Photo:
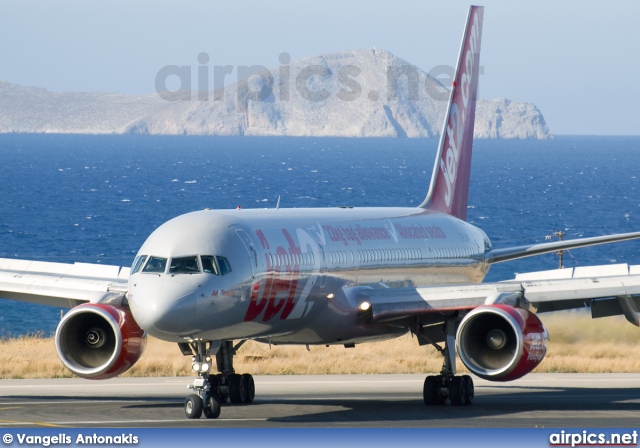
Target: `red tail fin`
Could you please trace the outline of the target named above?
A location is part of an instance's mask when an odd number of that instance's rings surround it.
[[[430,186],[426,199],[419,207],[441,211],[465,220],[467,215],[467,211],[475,113],[479,68],[479,61],[482,27],[483,7],[471,6],[462,42],[446,115]]]

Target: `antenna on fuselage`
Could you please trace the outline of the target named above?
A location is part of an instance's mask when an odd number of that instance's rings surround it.
[[[276,210],[278,210],[280,206],[280,202],[281,196],[278,196],[278,198],[276,206]]]

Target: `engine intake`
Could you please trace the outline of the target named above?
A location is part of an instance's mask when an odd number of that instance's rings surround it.
[[[467,314],[458,327],[457,336],[457,348],[460,359],[471,372],[482,378],[494,381],[508,381],[517,379],[532,371],[544,358],[548,345],[548,332],[536,315],[524,309],[500,304],[480,306]]]
[[[146,334],[138,325],[129,310],[125,307],[102,304],[84,304],[74,308],[65,315],[59,324],[56,333],[56,346],[58,354],[65,367],[78,376],[89,379],[106,379],[114,377],[124,372],[133,366],[141,356],[146,346]]]

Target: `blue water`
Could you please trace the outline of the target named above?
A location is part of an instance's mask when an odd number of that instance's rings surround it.
[[[62,262],[81,262],[128,265],[149,233],[165,221],[177,215],[202,208],[273,207],[281,195],[281,207],[386,206],[412,206],[421,203],[429,183],[437,141],[433,139],[378,139],[110,136],[31,135],[0,135],[0,160],[2,171],[0,186],[0,256]],[[485,230],[496,247],[542,242],[553,230],[564,230],[569,238],[640,230],[640,137],[561,137],[551,141],[479,140],[475,142],[470,197],[469,221]],[[0,304],[0,335],[15,335],[38,331],[52,334],[60,316],[59,309],[2,300]],[[640,241],[575,250],[564,260],[567,266],[612,263],[640,264]],[[517,272],[556,268],[556,255],[546,255],[493,266],[486,281],[510,278]]]

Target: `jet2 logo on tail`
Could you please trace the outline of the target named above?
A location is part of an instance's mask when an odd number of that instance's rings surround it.
[[[451,206],[452,193],[455,183],[460,156],[461,145],[464,145],[463,138],[466,122],[469,116],[469,102],[471,91],[471,84],[477,75],[474,71],[476,63],[478,41],[480,30],[477,14],[474,14],[473,21],[468,41],[465,45],[466,51],[464,58],[464,63],[458,70],[463,69],[462,74],[453,82],[453,89],[460,88],[460,92],[454,90],[454,96],[446,129],[446,141],[444,145],[447,149],[443,159],[441,156],[439,165],[447,186],[444,199],[447,206]],[[462,98],[462,111],[458,104]],[[472,134],[467,137],[472,139]],[[457,85],[458,79],[460,86]]]

